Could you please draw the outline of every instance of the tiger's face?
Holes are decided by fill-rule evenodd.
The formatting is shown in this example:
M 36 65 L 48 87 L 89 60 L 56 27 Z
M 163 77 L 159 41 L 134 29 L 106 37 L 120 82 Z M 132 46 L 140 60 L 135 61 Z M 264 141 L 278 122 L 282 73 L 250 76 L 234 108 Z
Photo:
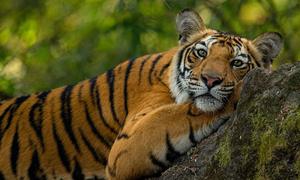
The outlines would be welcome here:
M 177 54 L 173 60 L 173 66 L 170 85 L 172 93 L 175 98 L 177 103 L 181 103 L 189 101 L 193 101 L 198 108 L 206 112 L 213 112 L 222 108 L 226 103 L 235 90 L 237 85 L 250 70 L 256 67 L 262 67 L 270 69 L 272 60 L 278 53 L 281 47 L 281 36 L 277 33 L 271 33 L 263 34 L 253 41 L 229 34 L 205 28 L 199 15 L 192 11 L 186 10 L 177 15 L 177 26 L 180 36 L 180 47 Z

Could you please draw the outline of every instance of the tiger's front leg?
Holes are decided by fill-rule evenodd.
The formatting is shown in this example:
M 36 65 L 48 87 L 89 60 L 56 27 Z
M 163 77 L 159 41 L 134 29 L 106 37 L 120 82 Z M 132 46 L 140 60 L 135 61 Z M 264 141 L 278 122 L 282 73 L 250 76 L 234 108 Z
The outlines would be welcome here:
M 129 120 L 113 145 L 108 158 L 108 164 L 106 168 L 106 172 L 108 179 L 137 179 L 152 176 L 159 173 L 168 167 L 173 160 L 184 153 L 196 143 L 216 130 L 224 121 L 224 117 L 229 115 L 233 111 L 233 107 L 227 108 L 219 112 L 209 114 L 200 112 L 190 104 L 173 104 L 161 107 L 137 119 Z

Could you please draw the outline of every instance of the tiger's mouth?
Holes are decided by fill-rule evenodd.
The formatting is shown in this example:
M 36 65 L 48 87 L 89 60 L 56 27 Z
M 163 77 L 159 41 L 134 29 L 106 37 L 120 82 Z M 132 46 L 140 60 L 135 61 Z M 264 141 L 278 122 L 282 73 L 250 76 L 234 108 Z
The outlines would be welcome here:
M 202 98 L 215 98 L 216 99 L 213 95 L 208 92 L 206 93 L 201 95 L 197 95 L 193 97 L 193 99 Z
M 215 112 L 223 108 L 228 101 L 228 100 L 232 93 L 235 85 L 227 83 L 221 85 L 217 85 L 213 87 L 208 87 L 201 81 L 193 82 L 192 83 L 190 79 L 181 77 L 182 76 L 177 76 L 176 83 L 172 83 L 172 91 L 174 98 L 175 96 L 176 103 L 181 103 L 190 102 L 194 103 L 196 107 L 204 112 Z
M 224 106 L 226 102 L 218 99 L 209 93 L 205 93 L 207 94 L 199 95 L 193 98 L 193 101 L 196 106 L 197 107 L 203 111 L 206 112 L 213 112 L 218 110 L 224 107 Z

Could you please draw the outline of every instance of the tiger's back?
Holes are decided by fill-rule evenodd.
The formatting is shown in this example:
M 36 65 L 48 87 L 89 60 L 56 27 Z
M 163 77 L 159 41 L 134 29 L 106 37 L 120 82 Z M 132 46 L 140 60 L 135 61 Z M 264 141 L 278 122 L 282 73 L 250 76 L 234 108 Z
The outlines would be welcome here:
M 4 177 L 8 179 L 19 177 L 38 178 L 43 178 L 63 177 L 68 178 L 72 175 L 77 177 L 81 175 L 88 177 L 103 177 L 105 167 L 110 149 L 120 130 L 125 123 L 125 119 L 137 114 L 134 113 L 147 106 L 154 107 L 173 102 L 168 87 L 168 69 L 175 50 L 159 54 L 149 55 L 127 61 L 101 75 L 91 79 L 83 81 L 75 85 L 71 85 L 28 96 L 23 96 L 6 101 L 0 106 L 0 176 Z

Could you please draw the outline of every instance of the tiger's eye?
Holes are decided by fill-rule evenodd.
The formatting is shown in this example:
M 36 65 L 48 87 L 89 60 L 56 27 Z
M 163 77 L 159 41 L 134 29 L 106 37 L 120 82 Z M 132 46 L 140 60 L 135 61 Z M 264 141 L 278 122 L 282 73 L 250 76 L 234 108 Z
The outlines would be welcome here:
M 240 60 L 233 60 L 231 63 L 231 65 L 235 67 L 239 67 L 243 65 L 243 62 Z
M 208 56 L 207 55 L 207 54 L 206 50 L 202 49 L 198 50 L 198 55 L 203 58 L 204 57 Z

